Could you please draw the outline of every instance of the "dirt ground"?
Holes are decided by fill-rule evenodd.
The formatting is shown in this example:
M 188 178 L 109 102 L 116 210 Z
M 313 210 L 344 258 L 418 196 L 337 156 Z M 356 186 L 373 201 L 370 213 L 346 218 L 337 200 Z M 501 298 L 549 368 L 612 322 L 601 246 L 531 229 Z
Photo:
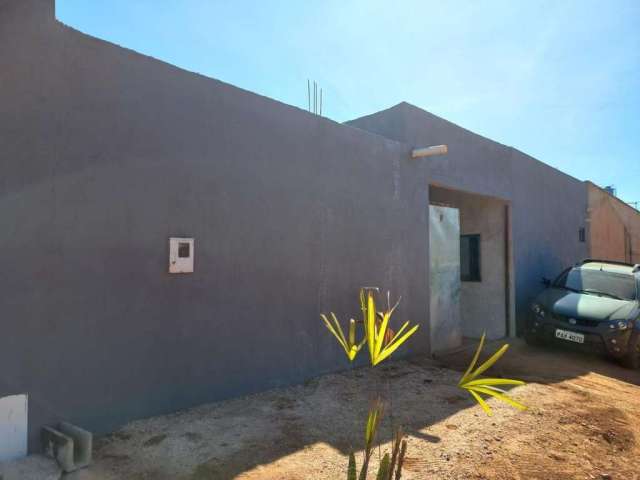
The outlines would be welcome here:
M 517 341 L 490 374 L 522 379 L 531 383 L 511 390 L 511 395 L 530 407 L 524 413 L 490 400 L 495 415 L 488 418 L 467 394 L 455 386 L 474 348 L 433 361 L 419 358 L 324 376 L 302 385 L 209 405 L 166 416 L 133 422 L 115 433 L 97 440 L 94 464 L 86 474 L 95 479 L 202 480 L 215 479 L 270 480 L 345 479 L 348 451 L 354 447 L 359 462 L 368 403 L 377 391 L 392 392 L 392 406 L 383 423 L 376 458 L 387 450 L 392 424 L 403 424 L 408 434 L 408 448 L 403 479 L 603 479 L 640 480 L 640 372 L 630 372 L 605 359 L 548 348 L 531 348 Z M 501 344 L 493 343 L 484 350 L 489 354 Z

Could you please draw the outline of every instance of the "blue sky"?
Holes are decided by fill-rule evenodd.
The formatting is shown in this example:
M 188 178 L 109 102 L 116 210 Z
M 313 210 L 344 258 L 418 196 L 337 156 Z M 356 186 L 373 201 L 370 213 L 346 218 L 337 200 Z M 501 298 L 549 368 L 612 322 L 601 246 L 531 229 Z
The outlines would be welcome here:
M 325 0 L 321 1 L 235 0 L 114 0 L 94 2 L 83 0 L 56 0 L 58 19 L 86 33 L 304 109 L 307 105 L 307 78 L 317 80 L 324 92 L 323 114 L 339 122 L 384 109 L 404 100 L 500 142 L 511 145 L 578 178 L 589 179 L 600 185 L 614 184 L 623 200 L 640 202 L 640 1 L 523 1 L 507 0 L 475 1 Z

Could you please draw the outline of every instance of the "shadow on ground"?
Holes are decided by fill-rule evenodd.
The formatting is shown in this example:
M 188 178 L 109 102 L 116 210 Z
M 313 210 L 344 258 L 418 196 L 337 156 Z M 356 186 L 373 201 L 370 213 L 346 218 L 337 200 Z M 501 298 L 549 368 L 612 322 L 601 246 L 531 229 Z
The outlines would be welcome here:
M 556 382 L 585 375 L 587 373 L 596 373 L 634 385 L 640 385 L 640 371 L 627 369 L 621 366 L 615 361 L 606 357 L 565 348 L 557 345 L 528 346 L 521 338 L 507 341 L 494 341 L 485 347 L 485 351 L 494 351 L 504 343 L 510 343 L 510 350 L 491 371 L 493 376 L 514 376 L 532 382 L 545 383 Z M 465 369 L 472 357 L 477 345 L 470 343 L 467 347 L 436 359 L 436 364 L 461 371 Z
M 468 395 L 456 387 L 460 374 L 473 354 L 475 346 L 435 360 L 421 358 L 389 363 L 376 369 L 362 368 L 324 376 L 301 385 L 204 406 L 170 415 L 135 422 L 98 441 L 93 471 L 99 479 L 267 479 L 342 478 L 345 470 L 345 457 L 349 451 L 362 449 L 363 428 L 370 402 L 377 394 L 391 400 L 391 406 L 381 428 L 379 443 L 385 445 L 391 438 L 392 424 L 404 426 L 410 438 L 405 479 L 422 478 L 426 472 L 436 478 L 521 478 L 511 473 L 519 471 L 527 478 L 576 478 L 576 468 L 595 472 L 607 467 L 607 454 L 622 459 L 636 450 L 634 427 L 629 426 L 624 404 L 628 395 L 638 400 L 640 373 L 626 370 L 602 358 L 550 348 L 531 348 L 517 341 L 491 374 L 536 382 L 532 385 L 515 389 L 513 395 L 535 407 L 523 413 L 492 403 L 497 415 L 488 420 Z M 601 454 L 604 463 L 585 463 L 584 459 L 563 458 L 574 448 L 579 456 L 584 449 Z M 558 450 L 552 458 L 541 448 L 556 441 Z M 486 347 L 486 355 L 496 350 L 502 342 L 494 342 Z M 519 438 L 510 433 L 511 424 L 522 430 Z M 476 464 L 494 464 L 495 469 L 485 471 Z M 536 477 L 539 471 L 557 473 L 552 477 Z M 564 434 L 556 425 L 564 421 Z

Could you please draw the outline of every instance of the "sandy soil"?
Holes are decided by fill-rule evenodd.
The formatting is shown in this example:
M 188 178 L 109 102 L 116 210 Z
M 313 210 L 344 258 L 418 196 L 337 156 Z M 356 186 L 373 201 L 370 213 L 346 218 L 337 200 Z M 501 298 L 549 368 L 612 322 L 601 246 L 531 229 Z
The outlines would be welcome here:
M 392 393 L 392 412 L 385 416 L 376 457 L 388 449 L 392 423 L 403 425 L 408 433 L 408 451 L 403 479 L 598 479 L 640 480 L 640 372 L 630 372 L 604 359 L 551 349 L 534 349 L 516 341 L 499 366 L 489 373 L 527 380 L 530 384 L 512 390 L 511 395 L 531 407 L 524 413 L 490 400 L 495 415 L 488 418 L 469 396 L 455 385 L 473 349 L 436 360 L 421 359 L 391 363 L 375 370 L 364 368 L 322 377 L 303 385 L 200 407 L 175 414 L 134 422 L 97 442 L 95 462 L 88 473 L 95 479 L 203 480 L 214 479 L 272 480 L 345 479 L 347 455 L 352 447 L 359 455 L 369 400 L 379 391 Z M 486 351 L 495 350 L 499 344 L 492 344 Z

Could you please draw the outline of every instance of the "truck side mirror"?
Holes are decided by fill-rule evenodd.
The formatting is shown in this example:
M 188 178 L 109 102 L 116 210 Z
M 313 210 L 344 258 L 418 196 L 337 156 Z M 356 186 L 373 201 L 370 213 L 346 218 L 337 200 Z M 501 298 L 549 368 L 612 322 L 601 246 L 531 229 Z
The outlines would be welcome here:
M 551 280 L 545 277 L 542 277 L 542 279 L 541 283 L 547 288 L 551 286 Z

